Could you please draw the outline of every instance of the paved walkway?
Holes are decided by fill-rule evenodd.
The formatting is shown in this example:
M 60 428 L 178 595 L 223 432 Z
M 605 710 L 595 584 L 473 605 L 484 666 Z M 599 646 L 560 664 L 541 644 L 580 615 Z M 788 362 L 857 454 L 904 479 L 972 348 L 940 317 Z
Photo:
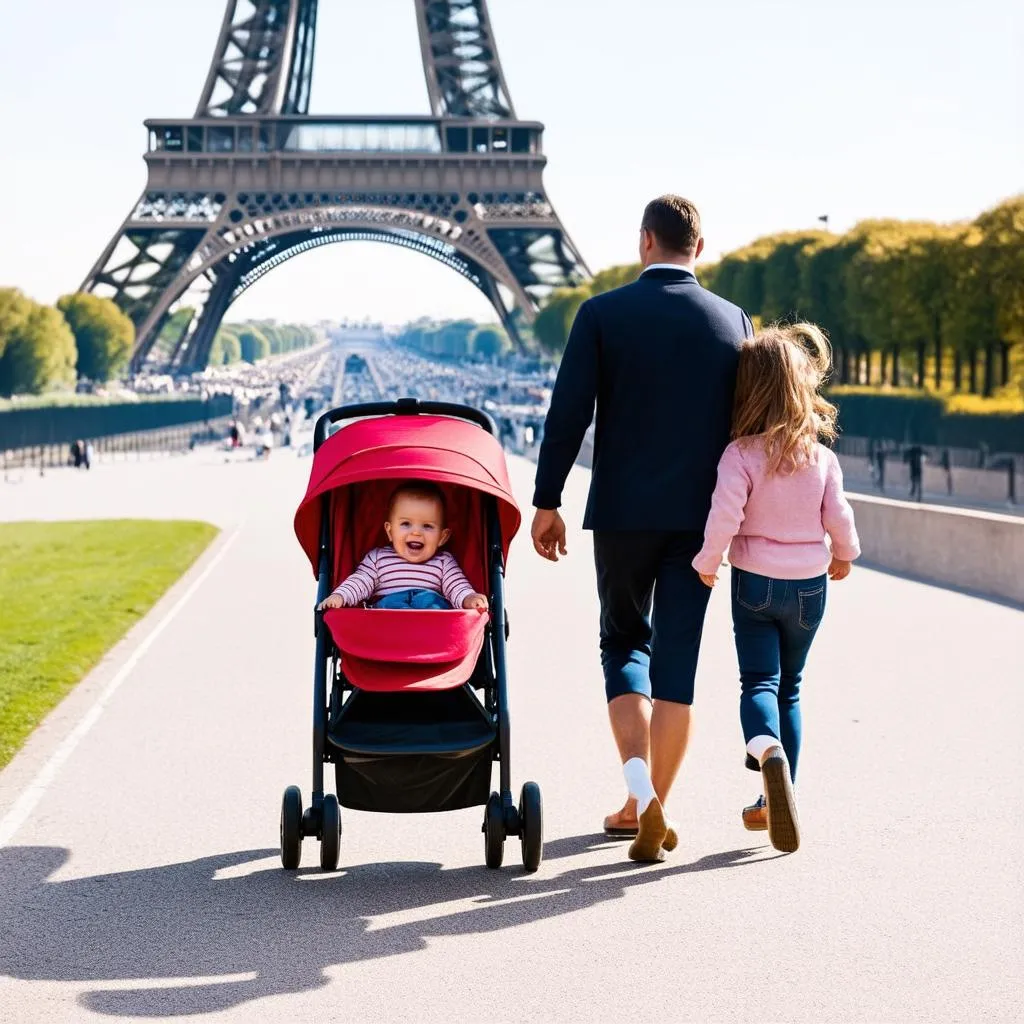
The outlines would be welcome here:
M 46 722 L 0 778 L 0 837 L 19 810 L 32 812 L 0 849 L 0 1021 L 78 1022 L 103 1018 L 237 1021 L 659 1021 L 1017 1021 L 1022 1017 L 1024 786 L 1020 780 L 1022 612 L 860 569 L 835 589 L 806 683 L 806 744 L 800 792 L 805 846 L 786 858 L 740 827 L 738 809 L 755 794 L 754 776 L 743 770 L 726 591 L 715 594 L 707 630 L 692 751 L 671 810 L 683 825 L 681 846 L 665 865 L 637 868 L 598 834 L 600 819 L 622 796 L 599 681 L 591 558 L 585 534 L 572 532 L 568 561 L 553 567 L 533 556 L 525 536 L 514 546 L 510 568 L 514 780 L 537 778 L 544 790 L 548 842 L 541 871 L 524 876 L 513 844 L 500 874 L 483 869 L 478 810 L 422 818 L 345 813 L 341 872 L 323 876 L 309 841 L 298 874 L 280 871 L 276 848 L 280 791 L 295 781 L 308 796 L 313 582 L 289 527 L 310 463 L 278 450 L 268 463 L 231 460 L 218 453 L 60 473 L 0 488 L 1 517 L 194 516 L 223 525 L 222 539 L 131 639 L 134 645 L 161 629 L 140 657 L 123 645 Z M 567 489 L 570 520 L 580 520 L 588 477 L 578 470 Z M 517 460 L 512 473 L 523 504 L 529 499 L 531 468 Z

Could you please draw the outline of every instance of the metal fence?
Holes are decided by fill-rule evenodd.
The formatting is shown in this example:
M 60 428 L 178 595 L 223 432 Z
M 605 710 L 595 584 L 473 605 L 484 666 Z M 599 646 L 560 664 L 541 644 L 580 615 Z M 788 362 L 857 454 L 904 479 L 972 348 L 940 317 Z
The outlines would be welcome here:
M 183 399 L 149 400 L 99 405 L 12 408 L 0 412 L 0 449 L 16 450 L 33 447 L 70 444 L 77 438 L 91 438 L 95 445 L 100 437 L 148 432 L 168 428 L 199 429 L 208 422 L 230 416 L 233 410 L 233 398 L 229 395 L 215 395 L 205 399 L 198 397 Z
M 991 452 L 986 448 L 960 448 L 929 445 L 903 445 L 868 438 L 841 436 L 834 446 L 843 463 L 844 475 L 849 486 L 869 487 L 881 493 L 902 494 L 921 500 L 931 496 L 940 496 L 976 505 L 1016 505 L 1022 500 L 1021 483 L 1024 478 L 1024 455 L 1013 452 Z
M 98 437 L 91 441 L 91 461 L 102 462 L 140 460 L 145 457 L 187 452 L 197 445 L 226 438 L 231 419 L 224 419 L 207 423 L 177 426 Z M 44 475 L 47 470 L 62 468 L 75 465 L 70 444 L 64 442 L 24 446 L 0 451 L 0 468 L 6 481 L 15 473 L 21 475 L 27 470 Z

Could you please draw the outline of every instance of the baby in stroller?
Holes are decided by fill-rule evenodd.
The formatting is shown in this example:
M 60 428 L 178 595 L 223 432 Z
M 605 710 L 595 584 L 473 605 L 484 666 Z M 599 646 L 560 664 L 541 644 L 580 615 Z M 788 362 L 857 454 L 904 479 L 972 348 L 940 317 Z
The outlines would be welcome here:
M 451 534 L 445 526 L 445 498 L 440 488 L 428 482 L 409 481 L 396 488 L 389 500 L 385 529 L 390 545 L 371 549 L 356 569 L 319 605 L 320 609 L 355 607 L 367 602 L 376 608 L 401 609 L 475 609 L 485 613 L 488 609 L 487 597 L 474 590 L 454 557 L 442 549 Z

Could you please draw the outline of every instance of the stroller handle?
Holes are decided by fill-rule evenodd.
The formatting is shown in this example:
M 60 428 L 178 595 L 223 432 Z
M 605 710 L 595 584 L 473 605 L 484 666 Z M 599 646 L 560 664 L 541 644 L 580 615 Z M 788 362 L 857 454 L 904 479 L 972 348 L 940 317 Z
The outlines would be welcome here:
M 318 418 L 314 431 L 313 450 L 317 451 L 326 440 L 328 427 L 332 424 L 342 420 L 375 416 L 398 415 L 432 415 L 447 416 L 466 420 L 476 424 L 493 436 L 496 436 L 496 426 L 489 414 L 472 406 L 443 402 L 421 402 L 414 398 L 404 398 L 391 402 L 378 402 L 349 405 L 328 410 Z

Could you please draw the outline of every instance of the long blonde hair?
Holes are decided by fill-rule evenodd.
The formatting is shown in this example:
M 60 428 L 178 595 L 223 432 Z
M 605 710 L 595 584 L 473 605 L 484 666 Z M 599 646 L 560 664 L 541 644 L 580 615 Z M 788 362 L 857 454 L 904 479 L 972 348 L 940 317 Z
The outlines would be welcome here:
M 745 342 L 740 353 L 731 432 L 734 441 L 756 436 L 763 437 L 769 474 L 794 471 L 812 461 L 817 440 L 832 441 L 837 437 L 836 408 L 818 393 L 827 380 L 831 365 L 831 349 L 826 336 L 820 328 L 810 323 L 798 323 L 790 326 L 773 325 L 758 332 L 754 338 Z

